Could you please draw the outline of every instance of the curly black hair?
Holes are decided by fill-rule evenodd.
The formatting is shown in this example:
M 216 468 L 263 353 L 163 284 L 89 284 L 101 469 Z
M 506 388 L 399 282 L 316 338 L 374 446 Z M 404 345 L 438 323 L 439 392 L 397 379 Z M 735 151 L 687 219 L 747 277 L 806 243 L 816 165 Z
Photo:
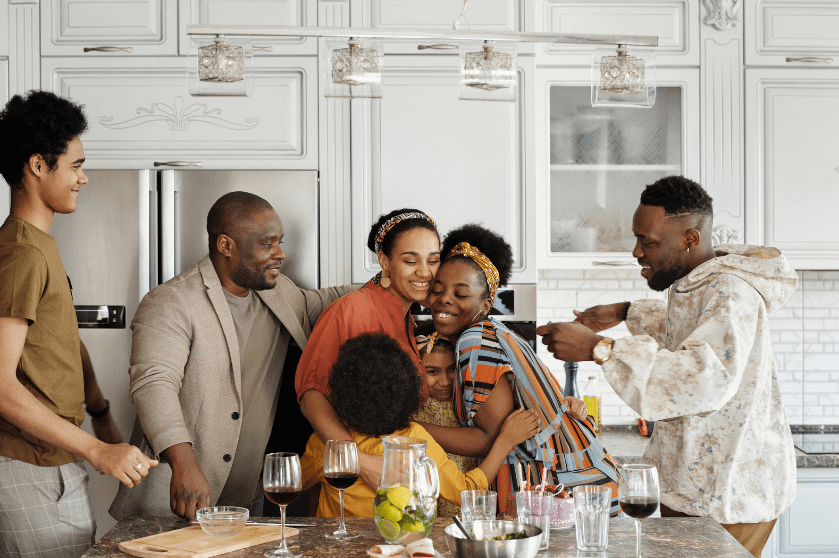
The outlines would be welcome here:
M 513 256 L 511 247 L 502 236 L 488 229 L 477 223 L 470 223 L 450 231 L 445 237 L 440 251 L 445 257 L 444 263 L 449 261 L 462 259 L 468 261 L 479 271 L 483 274 L 482 270 L 472 259 L 465 256 L 455 256 L 450 258 L 447 256 L 456 245 L 462 242 L 466 242 L 479 250 L 491 261 L 498 271 L 500 279 L 499 286 L 505 286 L 512 275 Z M 486 296 L 490 295 L 488 284 L 485 291 Z
M 663 207 L 667 216 L 694 215 L 713 216 L 712 198 L 708 194 L 699 184 L 683 176 L 669 176 L 660 179 L 652 184 L 648 185 L 641 194 L 640 203 L 648 206 Z
M 415 365 L 408 354 L 402 349 L 397 341 L 383 333 L 365 333 L 348 340 L 341 345 L 337 359 L 330 372 L 329 384 L 331 402 L 338 416 L 352 430 L 361 434 L 375 437 L 391 434 L 408 426 L 412 415 L 419 408 L 422 386 L 422 382 Z
M 437 237 L 439 243 L 439 233 L 434 223 L 426 219 L 416 218 L 402 221 L 391 228 L 385 236 L 381 245 L 381 251 L 390 257 L 393 246 L 397 238 L 403 233 L 413 229 L 423 228 L 433 232 Z M 420 213 L 426 215 L 428 214 L 418 209 L 407 208 L 403 208 L 392 211 L 385 215 L 381 215 L 377 221 L 372 227 L 368 235 L 367 245 L 370 251 L 375 252 L 375 241 L 383 224 L 390 219 L 398 215 L 405 213 Z
M 11 187 L 17 189 L 23 189 L 24 169 L 32 155 L 40 154 L 50 170 L 55 168 L 58 158 L 66 152 L 69 142 L 87 130 L 87 123 L 82 106 L 48 91 L 32 90 L 25 96 L 15 95 L 0 113 L 0 138 L 3 138 L 4 155 L 0 161 L 0 173 Z

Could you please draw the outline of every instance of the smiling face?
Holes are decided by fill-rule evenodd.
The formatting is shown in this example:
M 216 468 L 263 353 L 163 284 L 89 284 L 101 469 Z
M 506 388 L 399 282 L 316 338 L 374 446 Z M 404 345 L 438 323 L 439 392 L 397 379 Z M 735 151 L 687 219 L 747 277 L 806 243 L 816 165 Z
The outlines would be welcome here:
M 284 235 L 282 223 L 276 212 L 270 209 L 260 209 L 252 213 L 248 223 L 242 225 L 236 233 L 237 238 L 233 238 L 230 253 L 233 267 L 229 278 L 237 285 L 247 289 L 264 290 L 273 288 L 280 273 L 280 268 L 285 256 L 281 246 Z
M 450 401 L 453 397 L 453 386 L 456 370 L 456 361 L 454 351 L 447 348 L 443 349 L 433 350 L 431 353 L 423 353 L 422 359 L 422 363 L 426 371 L 426 381 L 429 391 L 430 396 L 439 401 Z
M 456 257 L 445 262 L 438 271 L 431 294 L 431 308 L 435 329 L 439 334 L 453 342 L 469 327 L 488 313 L 491 307 L 486 278 L 480 268 L 469 260 Z
M 429 292 L 436 273 L 440 265 L 440 250 L 439 239 L 435 233 L 425 228 L 416 228 L 400 233 L 395 240 L 388 256 L 383 252 L 378 253 L 379 262 L 383 270 L 387 270 L 391 281 L 388 290 L 403 300 L 403 309 L 406 313 L 411 304 L 425 301 L 428 297 Z
M 632 254 L 642 267 L 641 275 L 646 279 L 650 288 L 659 291 L 667 290 L 677 279 L 685 276 L 690 270 L 687 256 L 684 226 L 679 219 L 668 218 L 663 207 L 642 205 L 637 208 L 633 218 L 633 232 L 636 238 L 636 244 Z
M 39 197 L 43 204 L 55 213 L 67 214 L 75 211 L 77 206 L 77 200 L 81 186 L 89 182 L 82 169 L 85 157 L 81 140 L 76 137 L 68 143 L 66 152 L 58 157 L 55 167 L 50 170 L 44 160 L 38 155 L 33 156 L 35 167 L 34 171 L 39 180 L 36 192 L 31 193 Z

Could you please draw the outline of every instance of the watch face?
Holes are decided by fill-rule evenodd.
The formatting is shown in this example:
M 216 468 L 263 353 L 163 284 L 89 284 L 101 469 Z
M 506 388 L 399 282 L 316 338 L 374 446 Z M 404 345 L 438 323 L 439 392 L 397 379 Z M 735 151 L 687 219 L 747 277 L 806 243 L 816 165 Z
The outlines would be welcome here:
M 608 346 L 604 345 L 597 345 L 594 350 L 594 356 L 601 359 L 609 355 L 609 350 Z

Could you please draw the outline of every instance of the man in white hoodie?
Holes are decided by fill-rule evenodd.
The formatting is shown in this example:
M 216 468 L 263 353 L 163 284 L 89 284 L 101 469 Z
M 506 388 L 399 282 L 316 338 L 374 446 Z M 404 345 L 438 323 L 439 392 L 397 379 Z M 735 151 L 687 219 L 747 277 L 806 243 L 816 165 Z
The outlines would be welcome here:
M 653 290 L 667 290 L 667 301 L 645 300 L 597 306 L 575 314 L 577 323 L 554 323 L 536 329 L 556 358 L 567 361 L 595 360 L 618 395 L 646 420 L 658 421 L 644 459 L 657 466 L 660 477 L 662 516 L 703 516 L 717 521 L 758 558 L 776 520 L 795 498 L 796 464 L 790 429 L 781 399 L 768 325 L 768 313 L 784 305 L 797 286 L 797 275 L 777 249 L 742 245 L 712 246 L 712 200 L 700 185 L 683 177 L 665 177 L 645 189 L 633 219 L 633 231 L 637 240 L 633 255 L 643 267 L 641 273 Z M 625 320 L 632 336 L 616 340 L 596 334 Z

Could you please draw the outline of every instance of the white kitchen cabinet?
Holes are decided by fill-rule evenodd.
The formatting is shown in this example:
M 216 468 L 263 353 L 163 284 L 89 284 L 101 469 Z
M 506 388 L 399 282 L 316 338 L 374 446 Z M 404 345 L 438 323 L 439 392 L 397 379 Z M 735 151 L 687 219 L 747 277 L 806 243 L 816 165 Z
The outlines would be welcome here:
M 193 97 L 188 94 L 184 57 L 137 58 L 130 59 L 44 58 L 42 66 L 42 84 L 44 88 L 84 103 L 90 128 L 84 137 L 88 168 L 153 168 L 172 161 L 175 166 L 187 169 L 200 163 L 204 169 L 317 169 L 317 57 L 265 57 L 255 60 L 254 79 L 256 84 L 252 97 Z
M 839 558 L 839 515 L 834 504 L 839 498 L 839 468 L 798 468 L 797 473 L 797 494 L 793 503 L 779 519 L 762 553 L 762 558 Z
M 535 32 L 574 34 L 652 35 L 659 37 L 659 45 L 655 50 L 658 66 L 698 66 L 700 61 L 699 46 L 699 2 L 688 0 L 545 0 L 536 4 L 535 14 Z M 551 43 L 539 43 L 536 48 L 537 65 L 571 65 L 590 66 L 594 47 L 590 45 L 575 45 Z
M 8 74 L 9 63 L 8 59 L 0 58 L 0 105 L 5 106 L 9 99 Z M 10 207 L 10 189 L 6 184 L 2 177 L 0 177 L 0 221 L 5 220 L 9 213 Z M 0 2 L 0 7 L 3 7 L 2 2 Z
M 184 55 L 188 53 L 187 25 L 267 25 L 313 27 L 317 26 L 317 0 L 179 0 L 179 52 Z M 254 45 L 254 56 L 317 54 L 317 42 L 316 38 L 286 37 L 263 38 L 251 37 L 247 39 Z
M 519 102 L 460 101 L 457 90 L 459 71 L 458 56 L 393 56 L 388 58 L 382 100 L 351 100 L 352 140 L 352 282 L 364 282 L 379 270 L 378 263 L 366 246 L 368 232 L 378 216 L 397 208 L 412 207 L 427 211 L 435 220 L 442 235 L 456 226 L 477 221 L 502 234 L 512 247 L 514 258 L 512 283 L 535 283 L 537 276 L 535 257 L 534 221 L 536 200 L 533 196 L 532 104 L 522 101 L 532 96 L 533 78 L 533 57 L 518 57 Z
M 631 254 L 635 241 L 630 226 L 643 187 L 664 176 L 679 174 L 699 180 L 699 69 L 662 69 L 658 71 L 656 104 L 650 109 L 627 107 L 590 107 L 590 70 L 582 68 L 541 69 L 537 70 L 535 99 L 536 116 L 536 135 L 537 263 L 540 268 L 598 269 L 637 265 Z
M 839 269 L 839 224 L 835 210 L 839 203 L 839 71 L 802 69 L 746 69 L 746 171 L 749 226 L 751 235 L 759 243 L 780 248 L 796 269 Z
M 108 56 L 177 55 L 177 0 L 42 0 L 40 4 L 41 10 L 41 55 L 46 56 L 83 56 L 87 57 Z
M 757 65 L 786 66 L 839 67 L 839 0 L 745 0 L 745 61 L 748 66 Z

